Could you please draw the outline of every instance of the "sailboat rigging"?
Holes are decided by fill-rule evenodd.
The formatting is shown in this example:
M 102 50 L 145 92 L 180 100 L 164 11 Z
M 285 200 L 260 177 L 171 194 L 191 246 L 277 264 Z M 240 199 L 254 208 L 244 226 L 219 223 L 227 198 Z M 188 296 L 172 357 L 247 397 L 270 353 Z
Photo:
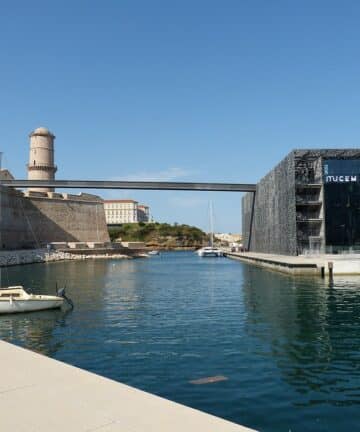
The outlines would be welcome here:
M 224 255 L 223 254 L 222 250 L 214 246 L 214 227 L 213 208 L 213 204 L 211 200 L 209 203 L 209 208 L 210 230 L 210 245 L 202 248 L 197 251 L 198 255 L 201 257 L 221 257 Z

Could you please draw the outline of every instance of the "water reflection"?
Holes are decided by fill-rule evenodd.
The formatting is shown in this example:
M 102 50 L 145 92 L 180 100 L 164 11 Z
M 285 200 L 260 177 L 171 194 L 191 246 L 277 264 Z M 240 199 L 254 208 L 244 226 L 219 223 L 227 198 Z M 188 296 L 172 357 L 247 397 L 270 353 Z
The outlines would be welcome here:
M 263 341 L 262 349 L 264 355 L 271 355 L 286 382 L 292 386 L 301 397 L 296 400 L 296 405 L 309 406 L 322 403 L 338 405 L 343 404 L 360 404 L 360 360 L 358 348 L 360 343 L 360 294 L 359 289 L 360 281 L 358 277 L 343 279 L 335 278 L 333 286 L 328 286 L 325 281 L 318 278 L 308 278 L 290 277 L 247 266 L 244 269 L 244 299 L 249 313 L 247 328 L 249 334 Z
M 358 407 L 360 399 L 360 364 L 359 351 L 360 307 L 359 278 L 335 279 L 331 287 L 318 278 L 293 278 L 225 259 L 202 259 L 191 253 L 169 253 L 149 260 L 106 260 L 58 263 L 9 268 L 10 283 L 33 287 L 35 292 L 53 293 L 56 283 L 67 286 L 67 292 L 75 304 L 75 309 L 65 316 L 60 310 L 0 317 L 0 337 L 63 361 L 188 405 L 264 431 L 310 430 L 315 431 L 353 431 L 360 418 Z M 228 379 L 200 386 L 192 385 L 191 381 L 221 376 Z
M 20 344 L 24 347 L 36 352 L 49 356 L 54 356 L 58 350 L 63 347 L 63 341 L 53 341 L 53 336 L 54 330 L 58 327 L 66 327 L 66 318 L 70 311 L 66 312 L 58 310 L 52 311 L 42 311 L 22 314 L 10 315 L 12 314 L 1 316 L 0 335 L 0 339 L 15 343 Z

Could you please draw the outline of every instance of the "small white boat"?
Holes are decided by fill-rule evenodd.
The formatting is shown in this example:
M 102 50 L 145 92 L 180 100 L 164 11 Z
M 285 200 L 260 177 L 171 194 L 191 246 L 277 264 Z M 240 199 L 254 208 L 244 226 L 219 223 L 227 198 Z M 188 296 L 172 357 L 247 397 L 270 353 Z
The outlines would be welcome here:
M 223 255 L 223 254 L 222 250 L 212 246 L 207 246 L 209 247 L 204 247 L 198 250 L 197 253 L 200 257 L 222 257 Z
M 27 293 L 22 286 L 11 286 L 6 288 L 0 288 L 0 314 L 11 313 L 15 313 L 41 310 L 59 308 L 63 305 L 64 297 L 58 296 L 33 294 Z
M 153 251 L 149 251 L 148 254 L 149 255 L 153 256 L 158 255 L 160 255 L 160 252 L 157 250 L 151 250 Z

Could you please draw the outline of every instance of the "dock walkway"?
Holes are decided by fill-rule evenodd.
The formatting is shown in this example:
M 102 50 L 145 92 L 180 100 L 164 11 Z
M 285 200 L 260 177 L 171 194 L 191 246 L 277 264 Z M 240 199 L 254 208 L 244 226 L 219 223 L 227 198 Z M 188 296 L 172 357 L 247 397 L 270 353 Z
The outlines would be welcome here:
M 325 254 L 309 256 L 293 256 L 270 254 L 251 252 L 232 252 L 224 250 L 225 255 L 229 258 L 235 259 L 254 264 L 263 267 L 279 271 L 284 273 L 288 273 L 298 275 L 322 275 L 322 268 L 325 275 L 328 274 L 329 263 L 332 263 L 334 275 L 360 275 L 360 254 L 343 254 L 335 255 Z
M 1 376 L 0 385 L 0 431 L 33 432 L 121 432 L 239 432 L 252 431 L 250 429 L 164 399 L 111 380 L 2 341 L 0 341 Z

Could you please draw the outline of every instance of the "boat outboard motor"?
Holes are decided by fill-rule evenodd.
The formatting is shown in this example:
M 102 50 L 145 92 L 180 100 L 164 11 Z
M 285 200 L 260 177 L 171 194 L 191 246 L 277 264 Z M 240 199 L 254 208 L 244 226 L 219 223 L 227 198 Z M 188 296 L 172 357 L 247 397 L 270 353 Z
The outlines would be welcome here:
M 56 285 L 56 290 L 57 296 L 62 297 L 64 298 L 71 308 L 72 309 L 74 309 L 74 305 L 72 301 L 69 297 L 67 297 L 65 292 L 66 286 L 65 286 L 62 288 L 58 289 L 57 284 Z

